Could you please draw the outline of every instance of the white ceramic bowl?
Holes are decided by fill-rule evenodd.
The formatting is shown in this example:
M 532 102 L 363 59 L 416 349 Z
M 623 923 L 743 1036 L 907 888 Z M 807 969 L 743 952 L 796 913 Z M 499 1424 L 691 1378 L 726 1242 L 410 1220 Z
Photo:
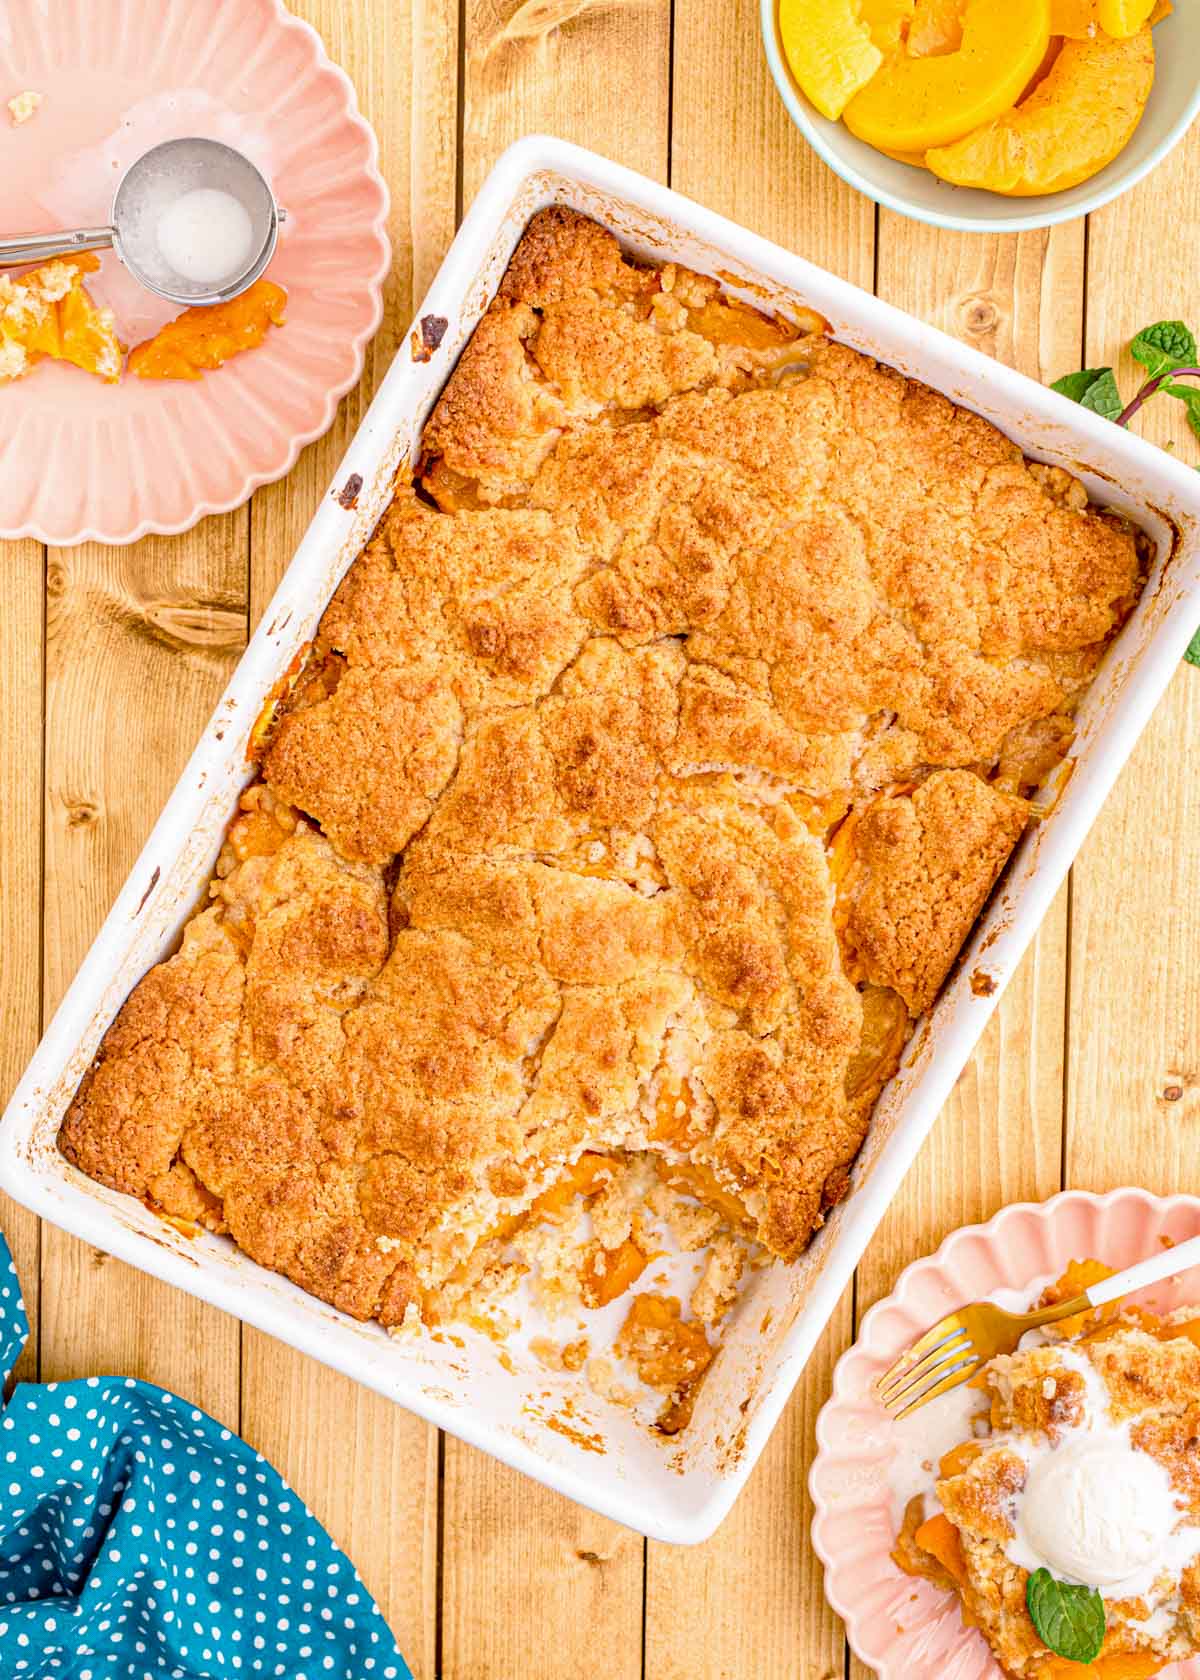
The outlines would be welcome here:
M 1200 109 L 1200 4 L 1195 0 L 1176 0 L 1176 11 L 1155 28 L 1157 68 L 1154 85 L 1144 116 L 1130 142 L 1110 164 L 1082 185 L 1054 194 L 1017 199 L 943 182 L 925 170 L 894 160 L 857 139 L 842 123 L 823 118 L 800 90 L 784 56 L 778 25 L 778 0 L 760 0 L 761 29 L 770 71 L 792 120 L 824 161 L 849 184 L 877 202 L 910 217 L 942 227 L 969 231 L 1010 232 L 1047 226 L 1087 214 L 1129 189 L 1155 167 L 1183 136 Z

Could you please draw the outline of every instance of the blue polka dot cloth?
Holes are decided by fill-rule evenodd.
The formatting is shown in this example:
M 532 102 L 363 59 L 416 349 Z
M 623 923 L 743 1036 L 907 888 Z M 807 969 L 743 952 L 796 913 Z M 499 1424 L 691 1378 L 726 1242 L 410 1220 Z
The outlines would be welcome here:
M 234 1680 L 413 1680 L 380 1613 L 349 1561 L 271 1466 L 231 1432 L 175 1395 L 130 1378 L 93 1376 L 85 1380 L 17 1385 L 0 1421 L 0 1678 L 6 1680 Z M 28 1325 L 10 1252 L 0 1236 L 0 1366 L 6 1379 L 27 1338 Z

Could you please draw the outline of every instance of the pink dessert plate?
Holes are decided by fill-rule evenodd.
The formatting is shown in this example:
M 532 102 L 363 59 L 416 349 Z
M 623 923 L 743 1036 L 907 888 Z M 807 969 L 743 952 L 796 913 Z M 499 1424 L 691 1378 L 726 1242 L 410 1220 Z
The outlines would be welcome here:
M 228 510 L 291 468 L 301 448 L 329 428 L 339 399 L 356 381 L 382 311 L 382 285 L 390 264 L 387 189 L 377 169 L 377 145 L 345 74 L 330 62 L 316 32 L 273 0 L 6 0 L 0 7 L 0 229 L 13 234 L 106 223 L 116 184 L 129 163 L 160 141 L 195 135 L 221 140 L 244 152 L 267 177 L 289 214 L 267 276 L 288 290 L 288 320 L 259 346 L 194 382 L 131 379 L 110 386 L 79 370 L 46 360 L 0 390 L 0 535 L 64 544 L 90 539 L 116 543 L 186 529 L 206 514 Z M 138 287 L 113 253 L 105 253 L 88 290 L 115 311 L 120 338 L 131 346 L 154 333 L 179 310 Z M 35 116 L 13 125 L 4 102 L 27 89 L 43 95 Z
M 1071 1259 L 1094 1258 L 1118 1269 L 1200 1232 L 1200 1199 L 1188 1196 L 1160 1197 L 1129 1187 L 1103 1196 L 1068 1191 L 1041 1204 L 1012 1204 L 985 1225 L 964 1227 L 950 1235 L 935 1254 L 912 1263 L 900 1276 L 893 1293 L 866 1313 L 858 1339 L 836 1367 L 832 1393 L 817 1422 L 818 1451 L 809 1480 L 814 1504 L 813 1545 L 824 1566 L 826 1598 L 844 1621 L 851 1648 L 883 1680 L 1004 1680 L 981 1634 L 963 1627 L 956 1599 L 900 1571 L 889 1556 L 894 1542 L 886 1475 L 894 1452 L 893 1424 L 872 1394 L 874 1382 L 914 1337 L 957 1305 L 1060 1274 Z M 1200 1299 L 1200 1268 L 1132 1297 L 1165 1311 Z M 1164 1668 L 1159 1680 L 1200 1680 L 1200 1659 Z

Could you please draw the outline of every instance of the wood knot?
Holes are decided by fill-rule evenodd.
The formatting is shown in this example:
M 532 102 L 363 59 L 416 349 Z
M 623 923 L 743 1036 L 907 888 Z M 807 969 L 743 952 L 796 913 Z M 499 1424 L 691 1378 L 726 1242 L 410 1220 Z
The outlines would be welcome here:
M 96 802 L 86 799 L 78 799 L 64 802 L 68 828 L 84 828 L 98 821 L 100 814 L 100 807 Z
M 235 608 L 222 603 L 209 603 L 160 600 L 145 604 L 142 614 L 146 626 L 155 639 L 180 650 L 191 648 L 221 653 L 239 651 L 245 644 L 245 613 L 240 606 Z
M 1183 1086 L 1173 1083 L 1166 1086 L 1162 1093 L 1163 1099 L 1168 1102 L 1176 1102 L 1182 1099 L 1183 1093 Z
M 964 332 L 974 337 L 983 337 L 994 333 L 999 326 L 1000 314 L 993 300 L 985 295 L 976 295 L 964 299 L 960 307 L 960 320 Z
M 575 1552 L 578 1559 L 593 1567 L 602 1567 L 606 1560 L 593 1550 L 579 1549 Z
M 68 586 L 68 573 L 66 567 L 58 562 L 52 561 L 47 565 L 46 574 L 46 590 L 48 598 L 52 600 L 60 600 L 66 594 Z

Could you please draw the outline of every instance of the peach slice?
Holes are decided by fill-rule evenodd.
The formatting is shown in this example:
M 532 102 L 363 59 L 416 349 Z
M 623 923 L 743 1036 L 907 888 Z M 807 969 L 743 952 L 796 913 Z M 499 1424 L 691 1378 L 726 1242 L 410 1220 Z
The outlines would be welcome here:
M 936 56 L 958 51 L 962 45 L 964 0 L 916 0 L 914 10 L 907 37 L 907 51 L 911 57 Z
M 158 334 L 135 347 L 129 356 L 128 370 L 139 378 L 198 380 L 206 370 L 219 369 L 229 358 L 261 344 L 270 326 L 281 327 L 286 319 L 287 295 L 283 288 L 261 278 L 235 298 L 222 304 L 189 308 L 161 329 Z
M 1051 33 L 1077 39 L 1093 39 L 1101 30 L 1115 37 L 1122 37 L 1136 33 L 1146 23 L 1155 24 L 1172 11 L 1171 0 L 1051 0 Z
M 1100 29 L 1097 0 L 1051 0 L 1051 34 L 1074 39 L 1092 39 Z
M 1014 105 L 1042 62 L 1050 40 L 1050 0 L 966 0 L 961 47 L 956 51 L 915 58 L 904 52 L 892 55 L 868 84 L 851 99 L 843 112 L 847 128 L 866 143 L 892 151 L 915 152 L 947 145 L 1000 116 Z
M 883 62 L 883 56 L 860 12 L 859 0 L 780 0 L 779 23 L 785 55 L 801 89 L 820 113 L 834 121 L 839 118 L 850 99 L 871 80 Z
M 1134 36 L 1145 26 L 1154 9 L 1154 0 L 1098 0 L 1098 11 L 1101 28 L 1111 36 L 1122 39 Z
M 916 1531 L 914 1538 L 916 1545 L 934 1557 L 942 1566 L 950 1577 L 960 1584 L 965 1584 L 968 1576 L 958 1531 L 945 1515 L 940 1513 L 927 1521 Z
M 885 54 L 899 48 L 919 0 L 860 0 L 860 13 L 862 20 L 867 26 L 874 44 Z
M 1090 1665 L 1083 1665 L 1067 1659 L 1052 1656 L 1040 1665 L 1037 1671 L 1037 1680 L 1071 1680 L 1074 1676 L 1086 1677 L 1090 1680 L 1153 1680 L 1161 1671 L 1161 1659 L 1145 1652 L 1122 1652 L 1102 1655 Z
M 952 145 L 930 148 L 926 155 L 927 166 L 940 178 L 961 185 L 984 188 L 1012 197 L 1057 192 L 1091 178 L 1124 148 L 1140 122 L 1154 79 L 1154 45 L 1148 26 L 1132 37 L 1118 40 L 1101 33 L 1089 40 L 1066 40 L 1051 70 L 1023 103 Z

